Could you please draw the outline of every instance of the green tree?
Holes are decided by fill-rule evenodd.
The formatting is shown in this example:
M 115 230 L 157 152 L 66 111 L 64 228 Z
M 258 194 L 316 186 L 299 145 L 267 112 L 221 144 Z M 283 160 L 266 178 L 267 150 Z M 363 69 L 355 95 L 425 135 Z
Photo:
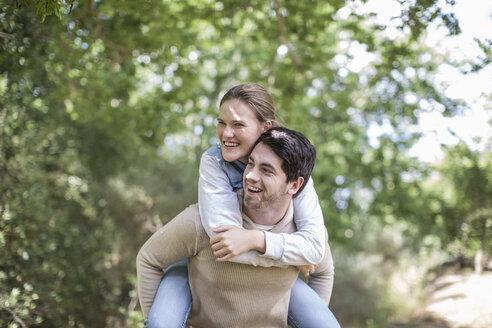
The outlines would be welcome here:
M 475 253 L 480 259 L 483 255 L 490 254 L 490 250 L 487 233 L 490 229 L 491 224 L 492 198 L 492 151 L 479 152 L 470 150 L 468 146 L 462 142 L 456 146 L 446 148 L 446 156 L 437 169 L 442 174 L 444 182 L 442 185 L 450 187 L 443 191 L 443 196 L 442 212 L 440 216 L 442 225 L 443 239 L 447 243 L 457 243 L 460 251 L 464 249 L 467 254 Z M 476 261 L 476 271 L 481 271 L 481 261 Z
M 436 1 L 402 2 L 401 17 L 389 26 L 380 26 L 372 15 L 358 11 L 357 2 L 333 1 L 249 1 L 83 1 L 31 1 L 1 1 L 0 114 L 0 246 L 7 251 L 0 254 L 0 324 L 95 327 L 131 325 L 132 320 L 141 320 L 135 312 L 134 258 L 139 247 L 152 231 L 196 199 L 196 178 L 200 155 L 213 141 L 219 96 L 233 85 L 247 81 L 260 82 L 273 94 L 280 119 L 292 128 L 305 132 L 317 147 L 318 157 L 314 178 L 334 249 L 340 254 L 338 277 L 355 277 L 366 274 L 369 268 L 384 267 L 383 273 L 374 269 L 373 286 L 340 278 L 332 300 L 343 325 L 364 326 L 369 322 L 382 325 L 396 312 L 386 297 L 385 276 L 398 262 L 398 252 L 408 245 L 396 242 L 391 234 L 386 238 L 374 238 L 382 228 L 393 228 L 418 246 L 421 227 L 430 235 L 437 213 L 436 198 L 424 198 L 420 182 L 429 169 L 404 154 L 420 136 L 413 132 L 419 108 L 443 108 L 445 115 L 453 115 L 461 106 L 443 95 L 433 84 L 433 74 L 445 59 L 421 43 L 429 24 L 443 24 L 455 35 L 460 29 L 453 15 L 442 12 Z M 355 294 L 366 306 L 354 314 L 345 310 Z M 368 139 L 368 129 L 382 125 L 388 131 L 374 140 Z M 369 59 L 362 65 L 354 65 L 357 48 Z M 378 259 L 363 263 L 359 258 Z M 366 265 L 353 268 L 355 261 Z

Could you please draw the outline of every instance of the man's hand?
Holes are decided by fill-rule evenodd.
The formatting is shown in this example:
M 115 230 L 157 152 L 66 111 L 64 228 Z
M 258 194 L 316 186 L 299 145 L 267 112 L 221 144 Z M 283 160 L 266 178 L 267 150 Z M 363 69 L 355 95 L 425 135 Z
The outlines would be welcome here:
M 233 226 L 221 226 L 213 230 L 213 231 L 219 234 L 210 239 L 210 243 L 215 256 L 217 257 L 217 261 L 222 262 L 227 261 L 234 257 L 244 253 L 250 250 L 257 250 L 264 253 L 265 251 L 265 241 L 264 232 L 257 230 L 249 230 Z
M 318 265 L 319 264 L 313 264 L 309 265 L 297 266 L 298 269 L 303 273 L 305 277 L 308 277 L 310 274 L 314 273 Z

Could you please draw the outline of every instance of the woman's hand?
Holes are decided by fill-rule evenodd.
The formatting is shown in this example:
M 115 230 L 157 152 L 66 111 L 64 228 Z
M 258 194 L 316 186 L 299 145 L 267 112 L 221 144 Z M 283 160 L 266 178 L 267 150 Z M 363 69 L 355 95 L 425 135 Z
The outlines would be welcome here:
M 210 243 L 215 256 L 217 257 L 217 261 L 222 262 L 227 261 L 234 257 L 244 253 L 250 250 L 257 250 L 263 253 L 266 251 L 264 232 L 257 230 L 249 230 L 233 226 L 220 226 L 212 231 L 219 234 L 210 239 Z
M 312 265 L 307 265 L 297 266 L 298 269 L 303 273 L 305 277 L 308 277 L 310 274 L 314 273 L 318 265 L 316 264 L 310 264 Z

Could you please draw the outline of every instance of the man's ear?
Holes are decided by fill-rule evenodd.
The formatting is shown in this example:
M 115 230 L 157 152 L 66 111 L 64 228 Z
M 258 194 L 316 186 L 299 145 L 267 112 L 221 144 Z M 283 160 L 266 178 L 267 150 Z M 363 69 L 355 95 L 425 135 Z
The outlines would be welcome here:
M 302 186 L 304 182 L 304 178 L 303 177 L 299 177 L 295 180 L 290 182 L 288 188 L 287 193 L 293 196 L 297 193 L 297 192 Z
M 269 120 L 268 120 L 263 123 L 262 132 L 263 133 L 270 129 L 272 126 L 272 122 Z

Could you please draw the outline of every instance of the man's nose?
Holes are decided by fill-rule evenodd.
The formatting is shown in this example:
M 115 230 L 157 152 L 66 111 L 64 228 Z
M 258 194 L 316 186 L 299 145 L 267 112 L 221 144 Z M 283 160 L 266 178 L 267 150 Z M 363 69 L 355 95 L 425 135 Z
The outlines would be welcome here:
M 258 174 L 257 176 L 255 168 L 252 168 L 247 171 L 245 176 L 247 180 L 257 181 L 258 179 Z

